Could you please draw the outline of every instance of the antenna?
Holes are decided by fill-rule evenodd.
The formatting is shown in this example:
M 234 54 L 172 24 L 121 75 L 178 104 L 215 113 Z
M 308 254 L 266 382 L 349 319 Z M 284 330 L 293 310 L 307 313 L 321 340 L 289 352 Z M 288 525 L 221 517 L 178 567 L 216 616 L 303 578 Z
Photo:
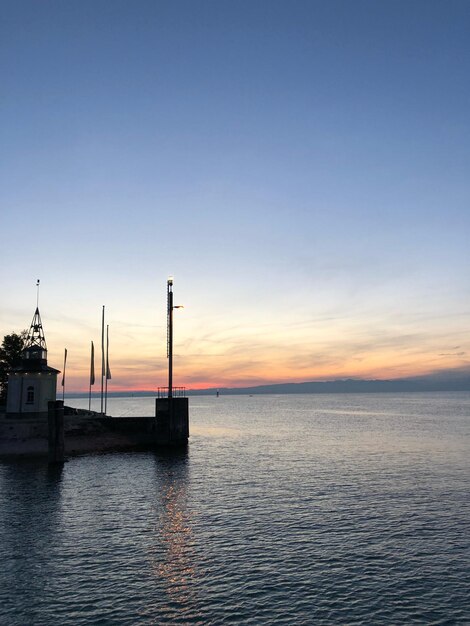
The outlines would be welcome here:
M 40 283 L 40 279 L 37 279 L 36 285 L 37 289 L 37 307 L 38 309 L 39 301 L 39 291 Z

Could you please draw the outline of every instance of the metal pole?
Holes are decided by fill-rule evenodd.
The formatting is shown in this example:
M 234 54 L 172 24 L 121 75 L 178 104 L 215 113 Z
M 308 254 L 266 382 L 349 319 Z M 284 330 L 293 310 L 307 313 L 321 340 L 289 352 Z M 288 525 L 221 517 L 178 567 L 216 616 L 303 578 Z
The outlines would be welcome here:
M 66 368 L 67 354 L 67 350 L 65 347 L 64 352 L 64 363 L 63 368 L 62 387 L 62 400 L 64 403 L 65 395 L 65 388 Z
M 172 381 L 173 375 L 173 304 L 173 281 L 170 277 L 167 282 L 168 313 L 168 357 L 169 361 L 168 380 L 168 397 L 172 399 L 173 391 Z
M 103 382 L 103 378 L 105 374 L 104 347 L 104 321 L 105 311 L 105 307 L 103 304 L 102 311 L 102 323 L 101 346 L 102 361 L 101 374 L 101 415 L 103 415 L 103 403 L 104 395 Z
M 90 371 L 89 392 L 89 411 L 91 411 L 91 403 L 92 385 L 93 385 L 95 381 L 94 364 L 94 345 L 92 340 L 91 343 L 91 350 Z
M 107 408 L 108 386 L 109 363 L 109 325 L 107 325 L 106 328 L 106 363 L 105 386 L 105 393 L 104 412 L 105 416 L 107 413 Z

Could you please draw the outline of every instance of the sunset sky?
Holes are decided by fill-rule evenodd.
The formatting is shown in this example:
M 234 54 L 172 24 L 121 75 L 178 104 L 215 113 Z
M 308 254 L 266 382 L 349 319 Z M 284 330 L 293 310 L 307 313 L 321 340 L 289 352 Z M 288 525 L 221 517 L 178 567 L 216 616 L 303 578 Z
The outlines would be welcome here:
M 175 312 L 175 384 L 190 387 L 240 386 L 349 377 L 391 378 L 464 368 L 470 372 L 470 1 L 428 0 L 282 0 L 111 0 L 4 1 L 1 8 L 0 31 L 1 100 L 0 243 L 1 336 L 29 327 L 36 304 L 36 279 L 41 278 L 40 307 L 52 366 L 62 369 L 63 350 L 68 349 L 67 390 L 87 390 L 90 340 L 99 348 L 102 304 L 110 327 L 111 390 L 150 389 L 166 384 L 166 278 L 175 275 L 175 303 L 186 307 Z

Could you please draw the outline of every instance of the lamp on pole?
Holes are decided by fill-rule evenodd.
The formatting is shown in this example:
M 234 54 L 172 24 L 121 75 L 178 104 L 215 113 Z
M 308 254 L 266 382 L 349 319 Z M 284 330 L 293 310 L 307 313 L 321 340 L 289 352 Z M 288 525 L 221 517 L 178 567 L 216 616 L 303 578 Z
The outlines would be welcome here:
M 167 357 L 169 362 L 168 373 L 168 397 L 173 398 L 173 310 L 176 308 L 183 308 L 182 304 L 175 306 L 173 303 L 173 277 L 169 277 L 167 281 Z

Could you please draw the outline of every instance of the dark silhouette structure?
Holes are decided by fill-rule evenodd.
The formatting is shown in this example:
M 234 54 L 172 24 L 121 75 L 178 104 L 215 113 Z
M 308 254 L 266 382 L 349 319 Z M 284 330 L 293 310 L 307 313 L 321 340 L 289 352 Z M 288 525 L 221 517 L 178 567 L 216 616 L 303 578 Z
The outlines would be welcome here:
M 167 283 L 167 347 L 168 369 L 168 388 L 160 388 L 156 402 L 155 442 L 157 445 L 172 446 L 187 445 L 189 434 L 189 410 L 188 399 L 185 395 L 185 391 L 183 387 L 173 388 L 173 309 L 182 307 L 173 304 L 173 278 L 168 278 Z

